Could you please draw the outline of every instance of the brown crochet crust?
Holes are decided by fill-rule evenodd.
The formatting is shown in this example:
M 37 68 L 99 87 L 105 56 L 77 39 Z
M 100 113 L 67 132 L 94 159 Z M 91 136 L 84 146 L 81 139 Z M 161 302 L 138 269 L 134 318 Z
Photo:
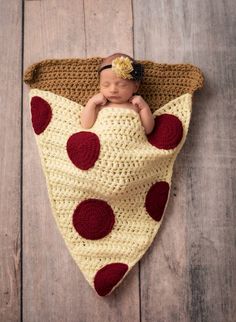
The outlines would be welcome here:
M 99 57 L 94 57 L 90 58 L 58 59 L 49 59 L 33 64 L 25 71 L 24 78 L 24 82 L 34 88 L 49 91 L 67 98 L 80 104 L 85 105 L 89 98 L 99 92 L 99 82 L 97 70 L 103 58 Z M 161 64 L 146 60 L 136 60 L 143 64 L 145 73 L 144 78 L 137 94 L 141 95 L 147 102 L 153 112 L 170 101 L 186 93 L 193 93 L 198 89 L 202 88 L 204 80 L 201 70 L 196 66 L 189 64 Z

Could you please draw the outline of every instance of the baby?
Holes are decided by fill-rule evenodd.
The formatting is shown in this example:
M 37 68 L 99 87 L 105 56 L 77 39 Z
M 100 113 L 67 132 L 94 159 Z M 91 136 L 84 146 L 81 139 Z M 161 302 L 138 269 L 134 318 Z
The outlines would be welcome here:
M 83 128 L 88 128 L 92 127 L 96 120 L 98 112 L 103 108 L 110 107 L 120 107 L 129 108 L 135 110 L 139 115 L 146 134 L 151 133 L 154 127 L 154 118 L 148 105 L 142 97 L 138 95 L 134 95 L 140 86 L 143 74 L 143 66 L 135 61 L 135 60 L 126 54 L 116 53 L 110 56 L 109 56 L 103 60 L 98 71 L 99 75 L 99 80 L 100 92 L 89 99 L 81 114 L 81 124 Z

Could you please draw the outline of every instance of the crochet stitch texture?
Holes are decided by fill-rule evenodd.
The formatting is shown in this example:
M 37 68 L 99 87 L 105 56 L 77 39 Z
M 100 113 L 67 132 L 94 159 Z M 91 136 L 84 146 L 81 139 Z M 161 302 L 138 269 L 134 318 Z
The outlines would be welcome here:
M 174 162 L 186 139 L 191 117 L 193 92 L 203 84 L 203 77 L 199 69 L 191 65 L 163 65 L 147 61 L 139 61 L 145 65 L 145 76 L 140 93 L 151 107 L 155 120 L 155 127 L 151 134 L 146 135 L 138 113 L 133 110 L 122 107 L 108 107 L 101 110 L 93 127 L 85 130 L 80 123 L 80 117 L 83 106 L 90 97 L 98 91 L 97 68 L 102 58 L 96 58 L 65 60 L 47 60 L 32 66 L 25 73 L 25 80 L 31 87 L 29 98 L 33 127 L 45 177 L 53 214 L 58 227 L 72 256 L 88 282 L 98 295 L 103 296 L 110 294 L 122 281 L 135 264 L 140 260 L 152 243 L 161 224 L 169 199 Z

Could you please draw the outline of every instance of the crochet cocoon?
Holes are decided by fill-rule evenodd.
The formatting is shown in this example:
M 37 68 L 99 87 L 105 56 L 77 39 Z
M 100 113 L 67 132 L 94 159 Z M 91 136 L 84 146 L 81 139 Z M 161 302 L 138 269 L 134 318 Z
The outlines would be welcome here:
M 187 65 L 186 85 L 182 86 L 184 81 L 176 82 L 175 89 L 169 91 L 169 101 L 165 93 L 166 89 L 161 85 L 152 85 L 152 71 L 147 69 L 141 94 L 151 107 L 155 121 L 155 126 L 151 134 L 146 135 L 138 113 L 126 107 L 106 107 L 101 110 L 93 127 L 85 130 L 80 123 L 80 115 L 86 100 L 97 92 L 96 68 L 99 64 L 100 58 L 69 60 L 48 60 L 31 66 L 25 73 L 25 81 L 32 87 L 29 96 L 32 124 L 45 176 L 53 215 L 63 238 L 72 256 L 88 282 L 100 297 L 109 295 L 122 281 L 135 264 L 141 259 L 153 241 L 161 224 L 169 199 L 174 162 L 186 139 L 190 123 L 193 91 L 202 86 L 203 78 L 201 72 L 195 66 Z M 89 93 L 83 83 L 77 83 L 77 87 L 72 86 L 71 79 L 76 79 L 80 75 L 78 79 L 91 85 Z M 156 74 L 163 66 L 146 61 L 139 61 L 154 68 Z M 173 67 L 172 65 L 164 65 L 164 75 L 166 77 Z M 194 75 L 189 86 L 189 74 Z M 178 69 L 174 78 L 179 79 Z M 186 71 L 186 65 L 180 65 L 182 69 Z M 71 63 L 74 67 L 74 75 L 72 72 Z M 147 90 L 149 84 L 152 90 Z

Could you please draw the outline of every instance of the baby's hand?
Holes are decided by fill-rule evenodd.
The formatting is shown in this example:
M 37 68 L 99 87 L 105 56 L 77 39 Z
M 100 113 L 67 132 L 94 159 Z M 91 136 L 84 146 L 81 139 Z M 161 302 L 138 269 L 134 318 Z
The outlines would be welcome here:
M 129 99 L 129 103 L 130 102 L 134 105 L 138 107 L 139 111 L 139 113 L 142 109 L 147 108 L 148 108 L 148 105 L 143 98 L 139 95 L 135 95 L 133 96 Z
M 103 105 L 102 106 L 106 104 L 107 103 L 107 99 L 105 97 L 102 93 L 97 93 L 99 94 L 95 94 L 91 99 L 90 97 L 89 103 L 96 105 L 95 106 L 99 105 Z

